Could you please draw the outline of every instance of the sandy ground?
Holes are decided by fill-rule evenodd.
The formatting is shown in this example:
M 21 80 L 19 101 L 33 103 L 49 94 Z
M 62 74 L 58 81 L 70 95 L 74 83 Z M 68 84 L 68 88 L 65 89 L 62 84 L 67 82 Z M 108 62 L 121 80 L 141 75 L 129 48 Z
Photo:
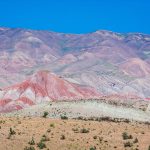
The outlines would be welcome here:
M 43 142 L 46 146 L 45 150 L 89 150 L 94 147 L 98 150 L 115 150 L 113 149 L 120 150 L 148 150 L 150 143 L 150 125 L 133 122 L 129 123 L 121 122 L 119 123 L 103 121 L 100 122 L 96 121 L 91 121 L 75 120 L 71 119 L 67 120 L 57 119 L 44 118 L 40 117 L 18 117 L 20 118 L 14 117 L 0 117 L 0 150 L 24 150 L 25 146 L 29 147 L 33 145 L 27 144 L 31 140 L 33 136 L 35 143 L 33 147 L 38 150 L 37 143 L 41 140 L 43 135 L 47 140 Z M 134 137 L 131 139 L 123 140 L 122 133 L 126 131 L 128 135 L 132 135 Z M 133 144 L 131 147 L 124 147 L 124 143 L 129 142 Z M 14 135 L 9 136 L 10 128 L 16 132 Z M 88 133 L 81 133 L 81 129 L 85 129 L 89 131 Z M 134 142 L 135 138 L 138 138 L 138 143 Z M 61 138 L 64 134 L 64 139 Z

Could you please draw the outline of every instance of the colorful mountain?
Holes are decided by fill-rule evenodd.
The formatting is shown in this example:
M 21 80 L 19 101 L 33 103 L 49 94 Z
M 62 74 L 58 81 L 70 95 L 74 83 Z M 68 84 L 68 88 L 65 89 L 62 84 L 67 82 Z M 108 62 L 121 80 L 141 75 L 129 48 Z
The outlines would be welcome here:
M 4 88 L 21 82 L 33 74 L 40 70 L 50 70 L 59 76 L 63 77 L 64 79 L 76 84 L 90 86 L 97 90 L 100 93 L 104 95 L 135 95 L 139 97 L 146 98 L 150 98 L 150 75 L 149 77 L 150 69 L 150 35 L 139 33 L 127 33 L 125 34 L 102 30 L 86 34 L 71 34 L 59 33 L 48 31 L 41 31 L 16 28 L 0 28 L 0 88 Z
M 42 103 L 48 101 L 57 101 L 68 100 L 66 101 L 76 100 L 87 99 L 98 98 L 101 96 L 100 95 L 97 91 L 92 88 L 87 86 L 83 86 L 69 82 L 51 72 L 47 71 L 39 71 L 39 72 L 33 75 L 28 79 L 18 84 L 5 88 L 0 91 L 0 112 L 9 112 L 14 110 L 18 110 L 29 106 Z

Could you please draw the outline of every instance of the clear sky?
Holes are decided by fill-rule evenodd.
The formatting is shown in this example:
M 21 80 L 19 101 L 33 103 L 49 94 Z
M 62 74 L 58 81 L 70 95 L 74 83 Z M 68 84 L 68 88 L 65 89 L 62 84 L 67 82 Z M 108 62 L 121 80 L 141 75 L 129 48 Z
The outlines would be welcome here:
M 49 30 L 60 32 L 71 33 L 85 33 L 92 32 L 96 30 L 109 30 L 117 32 L 141 32 L 150 34 L 150 0 L 0 0 L 0 26 L 11 27 L 17 27 L 34 29 Z

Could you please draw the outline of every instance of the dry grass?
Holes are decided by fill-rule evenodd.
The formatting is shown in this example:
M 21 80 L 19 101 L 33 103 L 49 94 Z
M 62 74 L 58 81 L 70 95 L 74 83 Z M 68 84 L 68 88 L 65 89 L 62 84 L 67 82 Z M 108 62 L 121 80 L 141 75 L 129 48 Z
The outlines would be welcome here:
M 43 118 L 28 118 L 30 117 L 22 118 L 3 118 L 2 116 L 0 123 L 1 128 L 0 129 L 0 150 L 24 150 L 25 146 L 29 147 L 31 146 L 38 150 L 37 144 L 42 140 L 42 141 L 46 146 L 45 150 L 89 150 L 96 147 L 96 150 L 114 150 L 112 149 L 121 150 L 125 150 L 125 149 L 129 150 L 133 149 L 134 150 L 148 150 L 150 143 L 150 126 L 148 125 L 136 123 L 129 123 L 121 122 L 119 123 L 103 121 L 101 122 L 94 121 L 72 120 L 68 119 L 68 120 L 55 119 Z M 124 132 L 128 133 L 128 134 L 133 136 L 133 138 L 124 140 L 122 136 Z M 8 139 L 10 128 L 17 133 L 12 135 Z M 31 145 L 29 144 L 32 139 L 34 139 L 35 144 Z M 128 147 L 128 143 L 131 143 L 132 147 Z M 84 129 L 89 132 L 80 132 Z M 138 141 L 134 142 L 137 137 Z M 124 146 L 126 142 L 127 147 Z

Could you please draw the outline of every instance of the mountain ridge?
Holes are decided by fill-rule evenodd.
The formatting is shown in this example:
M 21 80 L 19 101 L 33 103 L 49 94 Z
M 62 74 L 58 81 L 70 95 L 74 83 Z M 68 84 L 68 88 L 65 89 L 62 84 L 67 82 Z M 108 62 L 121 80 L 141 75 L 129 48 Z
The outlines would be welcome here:
M 33 29 L 29 28 L 17 27 L 10 27 L 0 26 L 0 30 L 1 30 L 16 29 L 28 31 L 40 31 L 53 33 L 64 34 L 68 34 L 73 35 L 74 34 L 75 35 L 90 34 L 98 32 L 105 32 L 118 34 L 127 35 L 132 35 L 136 34 L 141 35 L 148 35 L 149 37 L 150 34 L 149 33 L 139 32 L 121 32 L 115 31 L 104 29 L 99 29 L 92 31 L 84 33 L 73 33 L 69 32 L 71 33 L 65 32 L 62 31 L 62 32 L 50 30 L 48 29 Z
M 10 29 L 6 30 L 0 30 L 0 66 L 1 70 L 0 75 L 0 82 L 1 80 L 0 88 L 7 87 L 21 82 L 27 78 L 31 75 L 43 69 L 50 70 L 59 76 L 63 77 L 65 80 L 82 85 L 91 86 L 95 89 L 100 93 L 106 95 L 118 94 L 119 95 L 125 95 L 132 94 L 142 98 L 150 98 L 150 80 L 149 73 L 150 47 L 150 35 L 147 35 L 139 33 L 130 33 L 126 34 L 116 33 L 115 32 L 102 30 L 86 34 L 69 34 L 53 32 L 49 31 L 35 30 L 29 30 L 18 28 Z M 138 66 L 142 67 L 135 67 L 135 65 L 130 65 L 130 60 L 134 59 L 135 58 L 142 61 L 138 61 Z M 144 76 L 143 74 L 143 70 L 145 70 Z M 136 74 L 138 71 L 140 75 Z M 134 71 L 136 73 L 131 73 Z

